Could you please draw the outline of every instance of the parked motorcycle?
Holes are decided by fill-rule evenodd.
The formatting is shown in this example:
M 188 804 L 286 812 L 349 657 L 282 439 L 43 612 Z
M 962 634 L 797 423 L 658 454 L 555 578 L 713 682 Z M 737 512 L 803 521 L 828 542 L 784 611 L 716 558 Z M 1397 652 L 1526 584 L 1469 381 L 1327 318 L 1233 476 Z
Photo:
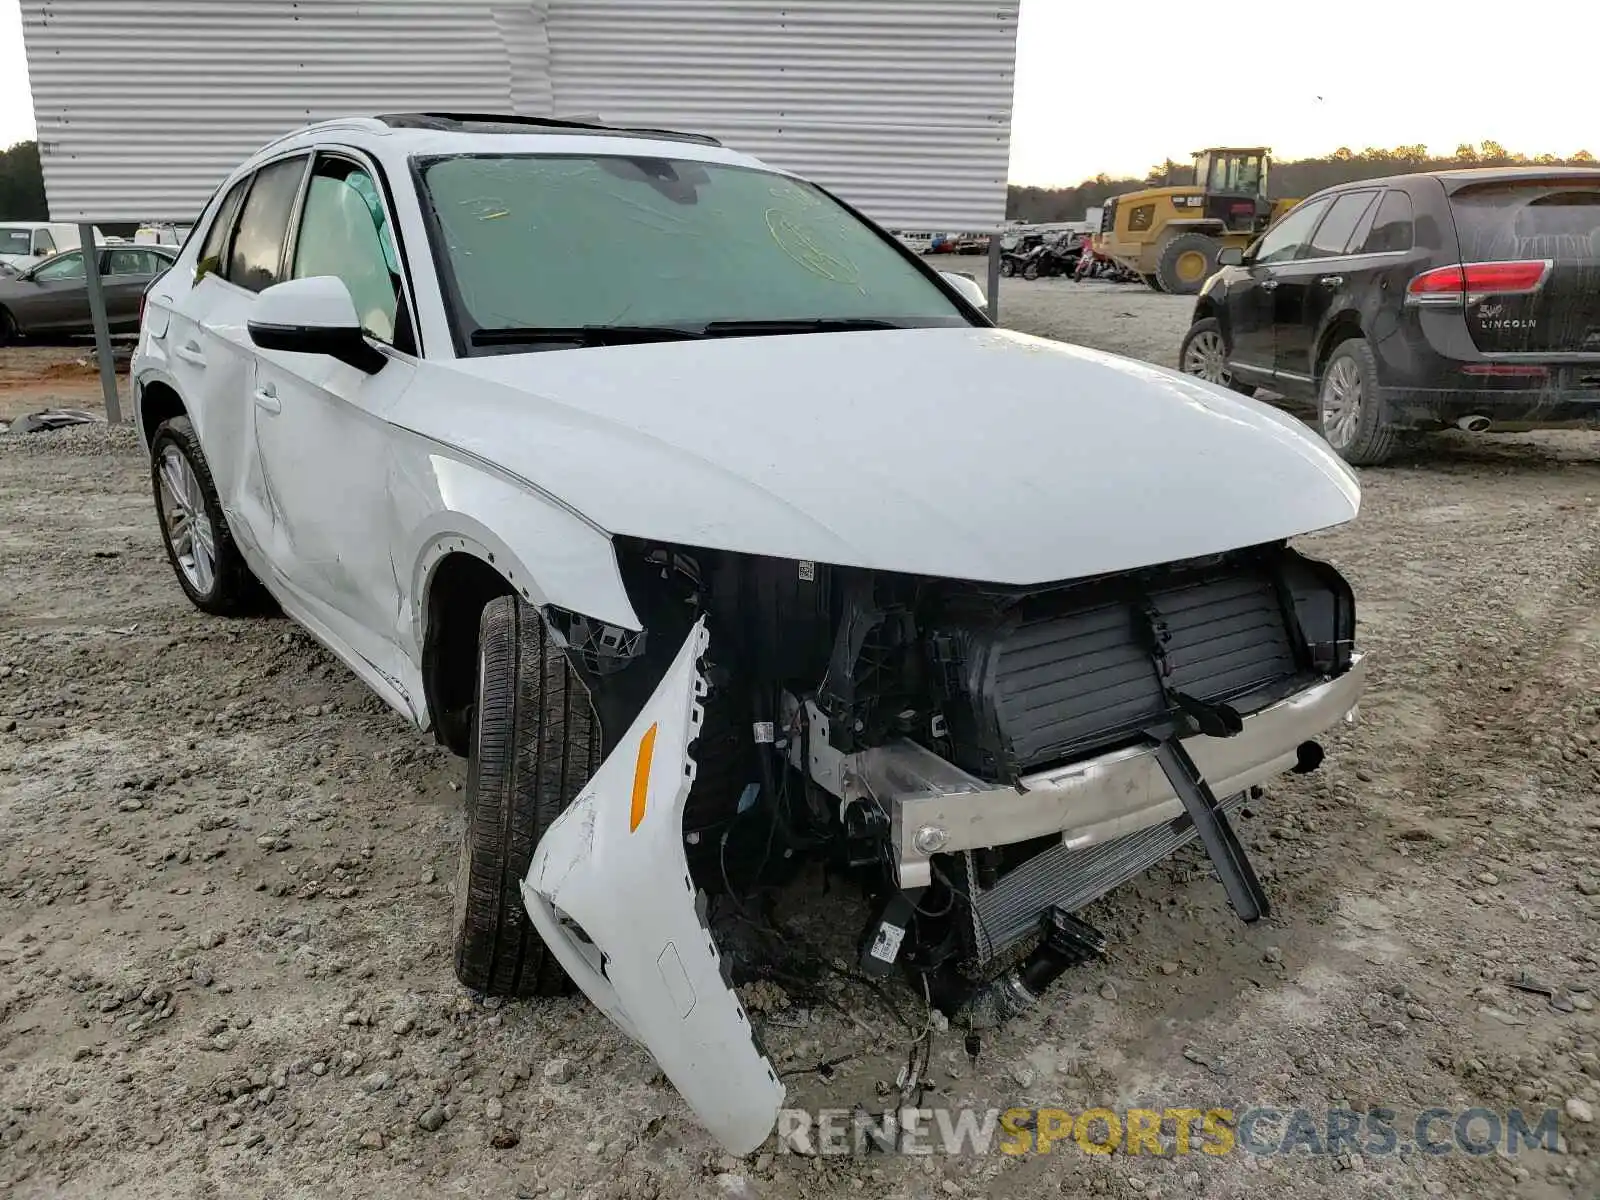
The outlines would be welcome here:
M 1029 260 L 1030 253 L 1044 243 L 1041 235 L 1031 234 L 1018 238 L 1010 248 L 1003 251 L 1000 268 L 1001 275 L 1007 278 L 1022 274 Z
M 1062 275 L 1070 275 L 1080 259 L 1079 251 L 1064 241 L 1042 243 L 1029 252 L 1019 273 L 1027 280 Z
M 1073 276 L 1074 280 L 1099 279 L 1111 282 L 1141 282 L 1139 275 L 1110 257 L 1095 252 L 1089 244 L 1085 243 L 1082 254 Z

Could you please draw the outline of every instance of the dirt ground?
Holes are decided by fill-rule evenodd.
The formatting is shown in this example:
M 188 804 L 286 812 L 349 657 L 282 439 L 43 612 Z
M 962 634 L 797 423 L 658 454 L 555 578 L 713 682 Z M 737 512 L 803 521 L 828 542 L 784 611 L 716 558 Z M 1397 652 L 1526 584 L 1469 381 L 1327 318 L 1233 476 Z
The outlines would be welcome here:
M 768 1148 L 743 1160 L 722 1156 L 642 1052 L 583 1001 L 501 1006 L 474 1000 L 453 981 L 447 928 L 464 767 L 387 711 L 338 663 L 284 619 L 214 620 L 188 607 L 161 553 L 145 466 L 129 431 L 102 429 L 0 438 L 0 1196 L 197 1197 L 536 1196 L 556 1200 L 674 1197 L 1018 1196 L 1592 1197 L 1600 1193 L 1600 1018 L 1600 435 L 1442 436 L 1364 478 L 1364 511 L 1353 525 L 1303 542 L 1352 578 L 1373 673 L 1359 721 L 1330 737 L 1322 771 L 1273 784 L 1239 825 L 1275 905 L 1270 920 L 1244 928 L 1195 852 L 1155 869 L 1083 914 L 1113 939 L 1108 962 L 1068 974 L 1037 1008 L 968 1054 L 956 1032 L 933 1035 L 931 1107 L 1394 1109 L 1402 1136 L 1421 1109 L 1560 1111 L 1556 1153 L 1097 1155 L 1063 1142 L 1049 1155 L 812 1157 Z M 890 995 L 905 1022 L 848 979 L 756 989 L 749 1002 L 795 1104 L 884 1110 L 920 1021 L 917 997 L 898 985 Z M 1189 304 L 1135 287 L 1006 281 L 1005 324 L 1171 364 Z M 98 382 L 67 350 L 0 354 L 0 418 L 51 403 L 94 403 Z M 831 943 L 861 919 L 850 899 L 796 888 L 785 902 L 800 946 Z

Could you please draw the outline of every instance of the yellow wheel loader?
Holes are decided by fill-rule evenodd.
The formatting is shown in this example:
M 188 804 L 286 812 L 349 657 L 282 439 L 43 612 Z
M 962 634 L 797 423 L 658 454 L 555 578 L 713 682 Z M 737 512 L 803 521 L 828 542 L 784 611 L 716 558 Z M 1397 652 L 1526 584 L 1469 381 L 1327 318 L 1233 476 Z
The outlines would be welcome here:
M 1224 246 L 1245 247 L 1298 200 L 1268 201 L 1267 186 L 1270 151 L 1263 147 L 1249 148 L 1210 148 L 1194 153 L 1194 184 L 1152 187 L 1114 197 L 1103 204 L 1101 230 L 1094 239 L 1094 249 L 1140 275 L 1151 288 L 1177 294 L 1195 294 L 1217 267 L 1217 255 Z

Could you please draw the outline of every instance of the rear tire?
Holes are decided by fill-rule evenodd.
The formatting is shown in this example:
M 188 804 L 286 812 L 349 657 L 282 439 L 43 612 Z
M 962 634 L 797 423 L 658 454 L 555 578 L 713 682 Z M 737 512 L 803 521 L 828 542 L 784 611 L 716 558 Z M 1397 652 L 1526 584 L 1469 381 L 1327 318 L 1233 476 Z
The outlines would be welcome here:
M 1012 277 L 1015 273 L 1015 266 L 1010 260 L 1003 260 L 1000 267 L 1000 273 L 1002 277 Z
M 490 995 L 510 997 L 555 996 L 570 992 L 571 983 L 528 919 L 519 887 L 541 837 L 584 787 L 603 757 L 600 726 L 588 692 L 536 609 L 512 595 L 491 599 L 480 620 L 477 699 L 471 722 L 465 829 L 459 853 L 454 916 L 455 972 L 463 985 Z
M 9 346 L 20 340 L 20 333 L 13 316 L 6 308 L 0 306 L 0 346 Z
M 1155 274 L 1163 290 L 1171 294 L 1186 295 L 1198 294 L 1206 279 L 1216 270 L 1220 246 L 1216 239 L 1199 232 L 1179 233 L 1166 242 L 1160 251 Z
M 1140 278 L 1148 288 L 1159 293 L 1165 290 L 1157 276 L 1153 274 L 1145 274 L 1140 276 Z
M 1340 343 L 1325 364 L 1319 381 L 1317 407 L 1320 432 L 1334 450 L 1354 466 L 1377 466 L 1388 460 L 1397 448 L 1399 431 L 1389 423 L 1387 405 L 1378 381 L 1376 359 L 1366 339 L 1355 337 Z
M 1029 280 L 1036 280 L 1039 276 L 1039 267 L 1037 263 L 1033 262 L 1029 262 L 1024 268 L 1022 274 L 1023 278 Z
M 232 616 L 262 611 L 270 607 L 268 596 L 245 562 L 234 541 L 221 507 L 207 461 L 188 415 L 178 415 L 159 425 L 151 441 L 151 475 L 153 492 L 167 556 L 181 587 L 195 607 L 214 615 Z

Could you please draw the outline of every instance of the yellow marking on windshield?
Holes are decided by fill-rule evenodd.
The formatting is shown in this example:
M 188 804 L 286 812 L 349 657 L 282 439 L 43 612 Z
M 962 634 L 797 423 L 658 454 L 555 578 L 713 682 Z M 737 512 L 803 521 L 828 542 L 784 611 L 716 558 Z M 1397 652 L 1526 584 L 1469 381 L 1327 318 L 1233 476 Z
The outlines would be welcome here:
M 825 250 L 790 216 L 775 208 L 768 208 L 765 214 L 767 228 L 775 244 L 791 259 L 814 274 L 831 281 L 854 286 L 864 295 L 865 291 L 859 284 L 859 269 L 849 260 L 836 257 Z

